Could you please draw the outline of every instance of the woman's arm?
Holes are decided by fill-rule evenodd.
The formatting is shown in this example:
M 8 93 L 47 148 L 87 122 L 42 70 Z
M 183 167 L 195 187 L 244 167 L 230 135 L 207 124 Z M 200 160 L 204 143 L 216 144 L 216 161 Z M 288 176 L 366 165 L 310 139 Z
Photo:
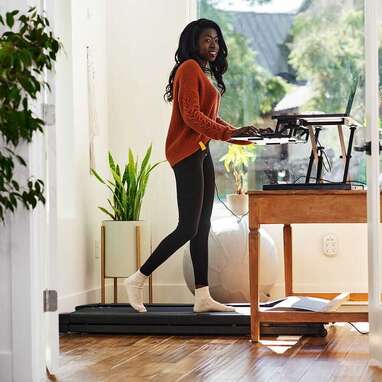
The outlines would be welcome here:
M 248 141 L 232 140 L 231 139 L 226 141 L 229 143 L 231 143 L 241 145 L 248 145 L 253 143 Z M 216 117 L 216 121 L 220 124 L 230 127 L 235 129 L 235 127 L 222 119 L 218 116 Z
M 218 116 L 216 118 L 216 122 L 223 125 L 233 128 L 235 128 L 235 127 L 224 120 Z
M 199 98 L 197 69 L 196 67 L 198 64 L 192 60 L 179 67 L 178 86 L 178 99 L 180 111 L 184 121 L 192 129 L 213 139 L 226 141 L 230 139 L 235 128 L 217 122 L 210 118 L 200 111 L 200 103 Z

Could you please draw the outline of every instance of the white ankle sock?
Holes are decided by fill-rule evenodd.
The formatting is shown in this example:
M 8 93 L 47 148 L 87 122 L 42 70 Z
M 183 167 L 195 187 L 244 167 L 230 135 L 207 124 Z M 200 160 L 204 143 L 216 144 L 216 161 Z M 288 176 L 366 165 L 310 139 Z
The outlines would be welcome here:
M 130 305 L 136 310 L 140 312 L 145 312 L 147 311 L 143 304 L 143 290 L 144 282 L 149 277 L 145 275 L 138 269 L 136 272 L 127 278 L 124 282 L 128 297 Z
M 210 295 L 208 286 L 203 287 L 195 289 L 195 298 L 194 309 L 193 307 L 194 312 L 206 312 L 211 311 L 232 312 L 236 309 L 233 307 L 222 304 L 214 300 Z

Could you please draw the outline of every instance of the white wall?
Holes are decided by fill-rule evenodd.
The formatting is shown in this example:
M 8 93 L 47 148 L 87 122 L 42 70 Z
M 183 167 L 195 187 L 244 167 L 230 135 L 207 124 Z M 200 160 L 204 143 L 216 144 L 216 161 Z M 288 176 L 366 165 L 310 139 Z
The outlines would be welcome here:
M 175 62 L 174 57 L 180 34 L 186 24 L 196 18 L 196 2 L 192 0 L 112 0 L 107 6 L 107 30 L 109 135 L 109 148 L 120 163 L 126 163 L 129 147 L 142 158 L 149 144 L 153 143 L 152 163 L 165 159 L 164 145 L 171 114 L 171 106 L 162 99 L 170 72 Z M 175 179 L 171 168 L 166 161 L 153 171 L 147 187 L 147 191 L 143 204 L 141 218 L 149 220 L 152 226 L 152 244 L 154 249 L 165 236 L 175 229 L 178 220 Z M 192 300 L 192 296 L 185 287 L 182 269 L 182 250 L 180 250 L 153 273 L 154 291 L 154 302 L 163 302 Z M 121 289 L 121 298 L 125 296 Z
M 97 1 L 72 2 L 72 9 L 63 7 L 61 14 L 61 37 L 66 49 L 66 56 L 61 55 L 57 65 L 57 120 L 58 244 L 60 277 L 59 284 L 59 312 L 72 311 L 76 305 L 100 301 L 100 259 L 95 257 L 95 251 L 99 249 L 100 225 L 105 216 L 96 208 L 100 205 L 105 206 L 107 193 L 103 186 L 89 175 L 86 55 L 86 45 L 92 45 L 95 65 L 98 127 L 100 132 L 96 140 L 96 169 L 101 175 L 108 176 L 107 152 L 109 148 L 117 160 L 122 163 L 126 161 L 129 147 L 142 158 L 149 144 L 153 143 L 152 163 L 165 159 L 164 144 L 172 107 L 164 102 L 162 96 L 173 63 L 180 32 L 196 11 L 194 0 L 130 1 Z M 153 248 L 167 234 L 177 226 L 177 210 L 174 178 L 170 166 L 165 162 L 152 173 L 143 205 L 141 219 L 149 219 L 152 224 Z M 183 281 L 180 256 L 175 256 L 154 274 L 154 301 L 180 301 L 192 298 Z M 124 288 L 120 285 L 119 302 L 127 301 Z M 112 301 L 112 286 L 108 282 L 107 300 Z
M 292 225 L 293 233 L 293 274 L 294 292 L 337 292 L 341 291 L 358 292 L 367 292 L 367 241 L 366 224 L 334 224 L 322 225 L 314 224 L 312 225 Z M 322 237 L 329 233 L 334 233 L 338 240 L 338 254 L 334 257 L 328 257 L 323 254 L 322 245 Z M 283 255 L 282 225 L 265 225 L 264 227 L 275 240 L 281 259 Z M 284 281 L 283 269 L 280 268 L 275 286 L 271 292 L 272 297 L 282 297 Z
M 57 208 L 58 218 L 58 247 L 60 278 L 59 287 L 59 311 L 71 311 L 75 305 L 99 301 L 99 259 L 95 258 L 95 248 L 100 236 L 99 226 L 102 216 L 96 206 L 104 204 L 106 192 L 89 172 L 89 136 L 86 46 L 91 46 L 95 70 L 95 87 L 98 134 L 95 140 L 95 157 L 97 170 L 104 174 L 106 167 L 106 157 L 108 144 L 107 128 L 106 41 L 106 0 L 71 2 L 62 0 L 62 8 L 59 14 L 61 30 L 57 31 L 65 47 L 66 55 L 61 54 L 56 67 L 57 79 L 56 89 L 57 97 L 57 160 L 58 204 Z

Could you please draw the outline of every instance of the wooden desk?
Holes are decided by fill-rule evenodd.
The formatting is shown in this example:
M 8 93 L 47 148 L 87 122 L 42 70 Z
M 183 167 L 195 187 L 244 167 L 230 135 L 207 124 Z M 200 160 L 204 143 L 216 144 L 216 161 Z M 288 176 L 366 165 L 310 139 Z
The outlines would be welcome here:
M 366 192 L 362 191 L 316 190 L 292 191 L 278 191 L 249 191 L 249 262 L 251 317 L 251 339 L 255 342 L 259 341 L 260 322 L 368 322 L 367 304 L 363 303 L 363 312 L 362 306 L 344 309 L 341 312 L 342 297 L 335 293 L 298 293 L 293 291 L 292 260 L 292 224 L 327 223 L 363 223 L 367 222 Z M 259 262 L 260 244 L 259 229 L 261 224 L 283 224 L 285 295 L 305 295 L 324 298 L 334 299 L 331 305 L 331 310 L 327 312 L 299 312 L 281 311 L 274 312 L 266 311 L 259 309 Z M 367 301 L 367 293 L 352 293 L 347 298 L 353 301 Z

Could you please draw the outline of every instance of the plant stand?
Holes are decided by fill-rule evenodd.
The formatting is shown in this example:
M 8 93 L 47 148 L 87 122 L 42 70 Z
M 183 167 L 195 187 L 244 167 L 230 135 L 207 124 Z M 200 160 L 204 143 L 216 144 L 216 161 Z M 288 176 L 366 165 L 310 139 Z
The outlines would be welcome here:
M 118 296 L 117 283 L 118 277 L 111 277 L 105 276 L 105 246 L 106 240 L 105 231 L 105 227 L 103 224 L 101 227 L 101 303 L 105 305 L 105 284 L 106 278 L 112 278 L 114 283 L 114 303 L 116 304 L 118 300 Z M 135 248 L 136 256 L 136 269 L 138 270 L 141 265 L 141 227 L 136 226 L 135 232 L 136 238 L 136 250 Z M 149 303 L 153 303 L 152 277 L 150 274 L 149 279 Z

